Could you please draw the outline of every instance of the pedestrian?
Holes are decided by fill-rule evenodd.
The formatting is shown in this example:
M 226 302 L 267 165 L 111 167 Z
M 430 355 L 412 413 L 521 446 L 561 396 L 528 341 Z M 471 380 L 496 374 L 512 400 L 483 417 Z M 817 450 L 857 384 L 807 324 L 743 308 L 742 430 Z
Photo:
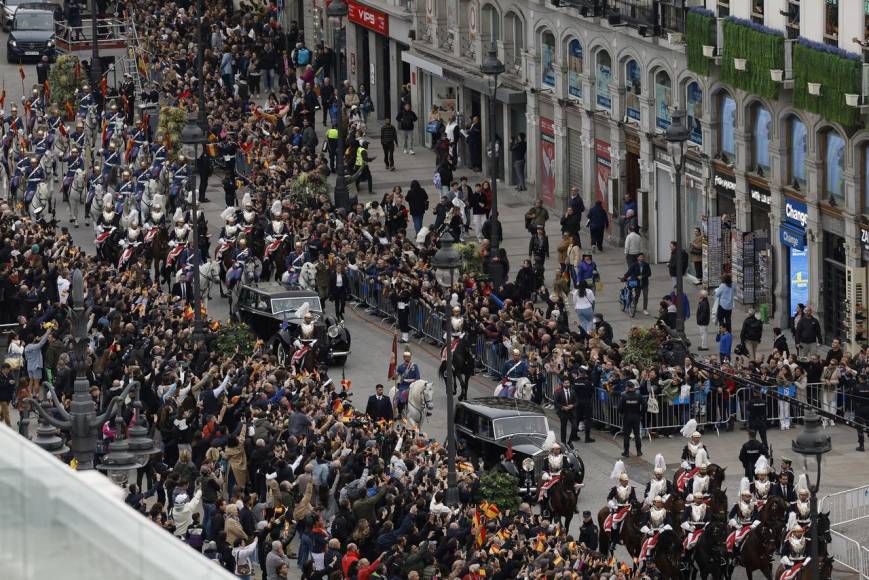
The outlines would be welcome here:
M 198 203 L 209 203 L 210 201 L 206 196 L 210 176 L 213 174 L 212 159 L 204 149 L 197 159 L 196 164 L 199 182 L 198 183 Z
M 649 316 L 648 307 L 649 281 L 652 275 L 651 268 L 644 253 L 641 252 L 637 254 L 637 258 L 635 262 L 630 264 L 623 278 L 625 280 L 636 280 L 638 284 L 636 291 L 642 298 L 642 308 L 644 315 Z M 640 300 L 638 295 L 635 300 Z
M 577 433 L 576 395 L 569 380 L 564 379 L 554 395 L 554 402 L 560 422 L 560 440 L 567 447 L 572 448 L 572 442 L 578 440 Z M 570 433 L 568 437 L 568 426 L 570 429 Z
M 702 266 L 703 254 L 703 236 L 700 228 L 694 228 L 693 233 L 693 238 L 690 244 L 689 254 L 693 267 L 693 272 L 698 284 L 703 282 L 703 270 Z
M 723 324 L 729 329 L 731 328 L 732 314 L 734 303 L 734 289 L 732 285 L 732 278 L 730 274 L 724 274 L 718 287 L 715 291 L 714 295 L 717 306 L 716 311 L 716 320 L 719 325 Z
M 593 426 L 593 405 L 595 392 L 595 388 L 589 375 L 587 370 L 578 365 L 573 365 L 576 371 L 572 373 L 572 382 L 577 398 L 577 420 L 582 423 L 585 443 L 594 443 L 595 439 L 591 437 Z M 578 370 L 575 366 L 579 366 Z
M 373 194 L 373 178 L 369 164 L 377 158 L 373 156 L 369 156 L 367 151 L 368 143 L 364 138 L 359 144 L 356 150 L 356 154 L 354 168 L 354 179 L 357 189 L 357 193 L 361 191 L 361 182 L 367 181 L 369 194 Z
M 49 78 L 51 64 L 50 63 L 48 56 L 42 56 L 39 63 L 36 65 L 37 81 L 40 87 L 44 87 Z
M 11 427 L 10 405 L 12 402 L 15 388 L 11 365 L 5 361 L 0 367 L 0 421 L 4 422 Z
M 595 297 L 595 293 L 587 286 L 585 280 L 580 280 L 576 288 L 570 293 L 573 301 L 573 307 L 575 311 L 580 325 L 586 332 L 590 333 L 594 328 L 593 324 Z
M 380 132 L 380 139 L 384 154 L 384 160 L 387 170 L 393 171 L 395 170 L 394 159 L 394 153 L 395 147 L 398 141 L 398 137 L 397 132 L 390 119 L 386 117 Z
M 700 290 L 696 314 L 696 320 L 699 336 L 699 344 L 698 351 L 708 351 L 708 328 L 711 321 L 711 312 L 709 300 L 705 290 Z
M 546 223 L 550 217 L 547 209 L 543 207 L 543 203 L 541 199 L 537 199 L 532 207 L 525 213 L 525 226 L 527 231 L 533 235 L 537 228 L 541 226 L 545 227 Z
M 762 340 L 763 328 L 763 324 L 753 309 L 749 309 L 748 314 L 743 323 L 740 334 L 740 341 L 747 349 L 751 361 L 756 361 L 758 346 Z
M 322 123 L 324 127 L 328 126 L 327 124 L 329 112 L 336 95 L 334 86 L 327 75 L 323 80 L 319 87 L 320 95 L 320 104 L 322 112 Z
M 773 332 L 774 336 L 773 349 L 784 356 L 786 358 L 790 356 L 789 348 L 786 337 L 783 333 L 781 328 L 777 327 L 773 327 Z
M 629 450 L 631 438 L 633 435 L 637 456 L 642 458 L 642 439 L 640 430 L 640 426 L 645 413 L 645 403 L 637 391 L 638 385 L 638 380 L 632 379 L 627 382 L 627 390 L 619 402 L 618 411 L 622 418 L 623 451 L 621 456 L 626 458 L 630 456 Z
M 329 290 L 329 297 L 334 302 L 336 318 L 339 322 L 343 322 L 346 302 L 350 295 L 349 280 L 344 269 L 344 265 L 339 263 L 330 275 Z
M 688 254 L 684 249 L 680 249 L 677 254 L 677 246 L 675 241 L 670 241 L 670 257 L 668 263 L 668 272 L 671 278 L 672 287 L 676 288 L 678 279 L 682 277 L 686 274 L 688 266 Z
M 465 140 L 468 150 L 470 161 L 471 170 L 478 173 L 482 172 L 482 146 L 480 122 L 479 116 L 472 116 L 471 122 L 466 132 Z
M 525 172 L 525 168 L 527 145 L 525 133 L 520 132 L 511 139 L 511 145 L 510 149 L 513 156 L 513 165 L 515 181 L 517 185 L 517 191 L 526 191 Z
M 393 417 L 392 401 L 388 397 L 384 395 L 384 386 L 378 383 L 375 388 L 375 394 L 369 396 L 366 407 L 366 415 L 375 423 L 381 420 L 387 421 L 391 421 Z
M 529 244 L 528 255 L 532 258 L 535 270 L 538 280 L 538 287 L 543 286 L 543 280 L 546 260 L 549 256 L 549 242 L 543 225 L 538 225 L 532 235 Z
M 642 251 L 642 238 L 638 232 L 636 227 L 632 227 L 625 238 L 624 247 L 624 252 L 626 259 L 626 263 L 628 270 L 636 262 L 638 257 Z
M 408 205 L 408 209 L 414 225 L 415 232 L 418 234 L 422 228 L 424 215 L 429 207 L 429 198 L 427 193 L 421 186 L 417 180 L 412 180 L 405 198 Z
M 398 128 L 402 135 L 402 145 L 404 154 L 415 155 L 413 148 L 414 132 L 414 128 L 418 118 L 415 112 L 412 111 L 410 103 L 406 103 L 401 111 L 397 115 L 396 120 L 398 124 Z
M 604 232 L 609 226 L 609 218 L 606 211 L 603 207 L 601 201 L 597 200 L 591 210 L 589 211 L 587 224 L 590 232 L 592 249 L 597 246 L 598 251 L 603 251 L 603 240 Z
M 719 343 L 719 357 L 721 363 L 730 362 L 732 347 L 732 336 L 728 328 L 725 324 L 721 323 L 719 326 L 719 330 L 715 341 Z
M 489 212 L 488 203 L 482 187 L 482 183 L 477 183 L 474 188 L 469 198 L 469 204 L 471 208 L 472 216 L 472 223 L 475 235 L 478 241 L 483 240 L 483 225 Z
M 573 213 L 581 225 L 582 215 L 585 211 L 585 206 L 584 201 L 579 193 L 579 187 L 571 187 L 568 202 L 568 207 L 573 210 Z
M 804 357 L 812 356 L 818 352 L 817 346 L 822 344 L 822 333 L 820 325 L 818 321 L 813 315 L 813 308 L 808 305 L 796 326 L 795 337 L 798 347 L 800 355 Z

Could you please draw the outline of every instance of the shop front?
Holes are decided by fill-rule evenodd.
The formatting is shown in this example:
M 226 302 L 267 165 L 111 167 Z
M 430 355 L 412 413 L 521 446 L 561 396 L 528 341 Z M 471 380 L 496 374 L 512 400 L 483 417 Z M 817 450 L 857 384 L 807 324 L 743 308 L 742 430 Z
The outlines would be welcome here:
M 783 292 L 788 309 L 788 316 L 793 318 L 798 304 L 806 305 L 809 301 L 810 292 L 809 263 L 808 247 L 806 237 L 806 225 L 808 218 L 808 212 L 805 202 L 786 196 L 784 219 L 779 227 L 779 238 L 783 246 L 787 248 L 784 267 L 788 274 L 788 283 Z
M 736 186 L 735 179 L 732 173 L 727 173 L 720 170 L 716 170 L 713 177 L 713 186 L 715 194 L 715 210 L 714 215 L 721 216 L 727 216 L 729 220 L 733 221 L 735 214 L 735 194 Z
M 823 236 L 823 289 L 822 293 L 823 309 L 823 327 L 824 341 L 829 345 L 834 338 L 846 339 L 850 331 L 847 325 L 848 315 L 848 280 L 847 276 L 845 238 L 837 234 L 843 230 L 824 229 Z

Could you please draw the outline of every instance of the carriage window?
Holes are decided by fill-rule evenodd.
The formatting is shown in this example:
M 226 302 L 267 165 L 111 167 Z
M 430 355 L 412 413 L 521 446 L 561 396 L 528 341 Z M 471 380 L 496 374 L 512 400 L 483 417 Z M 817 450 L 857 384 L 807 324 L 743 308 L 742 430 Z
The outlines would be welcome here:
M 255 294 L 248 290 L 242 290 L 239 302 L 241 306 L 250 307 L 254 307 L 255 298 Z
M 522 415 L 524 416 L 508 417 L 493 420 L 495 431 L 495 437 L 499 439 L 516 435 L 538 435 L 547 436 L 549 429 L 546 417 L 541 415 Z
M 477 434 L 484 437 L 491 438 L 493 437 L 492 424 L 489 418 L 482 416 L 478 416 L 478 423 Z
M 255 308 L 262 311 L 267 311 L 269 307 L 268 301 L 264 295 L 256 295 L 256 304 Z
M 317 313 L 322 312 L 322 309 L 319 298 L 315 296 L 309 297 L 293 297 L 272 299 L 272 313 L 277 314 L 285 312 L 293 312 L 307 302 L 312 312 Z

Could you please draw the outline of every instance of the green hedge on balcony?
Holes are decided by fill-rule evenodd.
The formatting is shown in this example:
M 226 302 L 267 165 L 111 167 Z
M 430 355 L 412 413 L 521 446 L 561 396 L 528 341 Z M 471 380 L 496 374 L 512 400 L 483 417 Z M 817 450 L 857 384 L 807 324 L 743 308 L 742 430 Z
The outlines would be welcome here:
M 720 79 L 729 85 L 768 99 L 777 99 L 780 85 L 772 80 L 769 70 L 774 69 L 784 69 L 784 38 L 782 34 L 774 30 L 746 21 L 730 17 L 724 23 L 724 49 L 720 72 Z M 743 58 L 747 60 L 747 70 L 739 71 L 735 69 L 734 58 Z
M 799 108 L 822 115 L 826 119 L 840 124 L 846 127 L 854 127 L 859 124 L 861 117 L 859 109 L 846 105 L 845 94 L 860 94 L 862 89 L 862 66 L 858 56 L 801 39 L 794 48 L 794 104 Z M 821 84 L 821 96 L 809 95 L 807 86 L 809 82 Z
M 706 58 L 703 54 L 703 45 L 715 46 L 717 42 L 716 20 L 710 11 L 698 9 L 693 9 L 688 12 L 686 34 L 688 69 L 700 75 L 706 76 L 711 73 L 712 66 L 712 59 Z

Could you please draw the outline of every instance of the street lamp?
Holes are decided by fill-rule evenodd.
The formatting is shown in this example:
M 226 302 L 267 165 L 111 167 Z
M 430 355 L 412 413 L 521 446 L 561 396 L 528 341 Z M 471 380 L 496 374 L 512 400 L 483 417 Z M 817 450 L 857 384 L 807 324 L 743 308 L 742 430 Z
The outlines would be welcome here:
M 682 203 L 681 188 L 682 175 L 685 161 L 685 145 L 690 135 L 690 131 L 685 124 L 686 113 L 684 109 L 678 108 L 672 111 L 671 123 L 666 132 L 666 137 L 675 172 L 676 189 L 675 204 L 676 226 L 675 254 L 676 258 L 676 304 L 677 310 L 676 329 L 684 336 L 683 278 L 682 249 L 683 245 L 682 236 L 682 220 L 681 207 Z
M 454 421 L 453 369 L 452 362 L 452 327 L 447 314 L 446 333 L 446 361 L 445 384 L 447 396 L 447 443 L 448 463 L 447 490 L 445 500 L 445 504 L 452 507 L 458 505 L 459 497 L 457 485 L 456 462 L 456 441 Z M 440 239 L 440 247 L 431 260 L 437 282 L 447 292 L 447 308 L 449 308 L 449 296 L 462 264 L 461 254 L 453 247 L 454 240 L 449 232 L 445 232 Z
M 103 101 L 104 96 L 100 90 L 102 78 L 102 68 L 99 54 L 98 23 L 97 0 L 91 0 L 91 18 L 92 46 L 91 65 L 90 69 L 94 94 L 97 95 L 96 101 L 99 105 L 99 111 L 101 112 L 104 104 Z
M 187 122 L 181 133 L 182 150 L 189 160 L 193 160 L 194 166 L 193 170 L 189 172 L 190 193 L 192 200 L 192 233 L 194 248 L 192 255 L 193 274 L 194 343 L 198 343 L 203 338 L 201 312 L 201 297 L 199 275 L 200 260 L 199 239 L 198 194 L 196 184 L 197 173 L 196 168 L 200 148 L 206 141 L 205 134 L 196 117 L 192 114 L 188 116 Z M 200 79 L 200 88 L 202 85 L 202 79 Z
M 36 436 L 32 441 L 45 450 L 57 457 L 61 457 L 65 455 L 69 452 L 69 448 L 65 445 L 65 441 L 59 434 L 57 428 L 53 426 L 44 418 L 40 418 Z
M 51 400 L 60 419 L 50 415 L 46 411 L 37 401 L 31 398 L 25 400 L 39 413 L 40 417 L 51 425 L 69 433 L 68 441 L 79 470 L 94 470 L 93 461 L 98 432 L 103 424 L 114 417 L 118 409 L 117 404 L 126 398 L 131 388 L 139 384 L 135 381 L 128 383 L 121 394 L 111 399 L 103 415 L 96 415 L 96 404 L 90 394 L 90 384 L 87 378 L 87 352 L 89 341 L 87 330 L 88 319 L 90 312 L 84 305 L 84 281 L 82 271 L 77 269 L 72 273 L 71 294 L 72 306 L 68 315 L 71 323 L 73 347 L 73 358 L 76 375 L 73 394 L 69 412 L 64 408 L 51 383 L 42 383 L 51 392 Z
M 496 290 L 504 283 L 504 266 L 499 259 L 493 263 L 492 258 L 497 255 L 500 243 L 501 231 L 498 214 L 497 171 L 500 155 L 500 148 L 495 145 L 495 107 L 498 84 L 498 75 L 505 73 L 505 64 L 498 59 L 496 42 L 491 42 L 480 68 L 481 72 L 487 79 L 490 90 L 488 97 L 488 148 L 490 152 L 490 165 L 489 170 L 492 194 L 492 206 L 490 216 L 490 247 L 489 274 L 493 285 Z
M 336 165 L 336 180 L 334 194 L 334 200 L 336 208 L 348 209 L 350 201 L 348 187 L 346 179 L 344 148 L 346 139 L 346 127 L 344 119 L 344 104 L 339 97 L 338 110 L 338 131 Z M 340 96 L 340 88 L 343 84 L 344 75 L 342 54 L 345 49 L 344 45 L 345 39 L 343 32 L 343 20 L 348 14 L 348 5 L 342 0 L 333 0 L 326 8 L 327 17 L 332 21 L 333 43 L 337 60 L 335 85 L 336 95 Z
M 816 412 L 808 411 L 804 419 L 804 427 L 797 439 L 792 441 L 792 450 L 803 456 L 810 496 L 810 511 L 811 523 L 810 536 L 811 540 L 810 553 L 810 577 L 819 578 L 818 547 L 818 509 L 817 498 L 821 477 L 823 456 L 832 450 L 830 435 L 821 431 L 820 426 L 820 419 Z M 811 470 L 815 470 L 815 479 L 813 483 L 809 475 Z
M 104 456 L 101 464 L 95 468 L 101 471 L 106 471 L 109 478 L 119 486 L 126 487 L 129 471 L 138 469 L 144 466 L 148 460 L 148 455 L 136 455 L 130 445 L 130 441 L 125 435 L 125 424 L 122 417 L 118 416 L 116 420 L 116 431 L 114 440 L 109 445 L 109 452 Z

